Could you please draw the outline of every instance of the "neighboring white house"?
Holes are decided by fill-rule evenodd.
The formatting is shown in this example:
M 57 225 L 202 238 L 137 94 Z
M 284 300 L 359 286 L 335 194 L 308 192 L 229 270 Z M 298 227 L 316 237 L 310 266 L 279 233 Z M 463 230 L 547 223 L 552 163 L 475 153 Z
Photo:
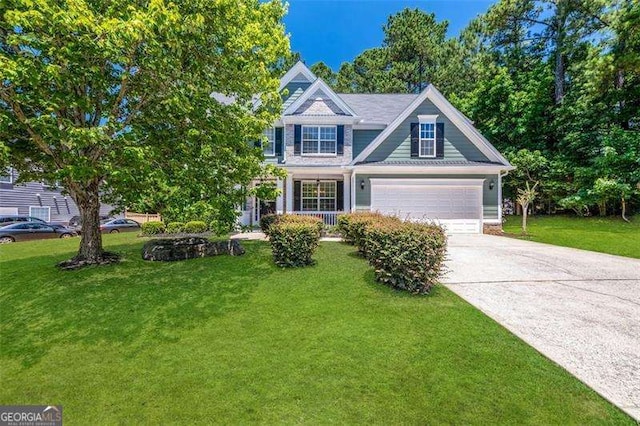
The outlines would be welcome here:
M 282 77 L 280 87 L 284 101 L 283 114 L 265 133 L 269 142 L 263 146 L 266 162 L 277 164 L 288 172 L 286 181 L 276 181 L 283 194 L 275 200 L 250 199 L 243 208 L 241 222 L 248 225 L 257 223 L 262 215 L 273 212 L 321 216 L 327 224 L 335 224 L 337 213 L 355 211 L 378 211 L 413 220 L 432 220 L 445 225 L 449 232 L 480 233 L 486 226 L 501 226 L 501 178 L 514 167 L 479 133 L 470 120 L 450 104 L 434 86 L 430 85 L 420 94 L 337 94 L 323 81 L 315 76 L 301 61 Z

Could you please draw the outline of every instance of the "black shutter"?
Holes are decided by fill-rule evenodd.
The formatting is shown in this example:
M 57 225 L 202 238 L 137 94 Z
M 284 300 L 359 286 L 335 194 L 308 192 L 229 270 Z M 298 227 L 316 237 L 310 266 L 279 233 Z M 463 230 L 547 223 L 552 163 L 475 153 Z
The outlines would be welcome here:
M 301 211 L 301 181 L 297 180 L 299 181 L 294 181 L 294 185 L 293 192 L 294 190 L 293 199 L 293 210 L 296 211 Z
M 436 158 L 444 158 L 444 123 L 436 123 Z
M 419 157 L 419 123 L 411 123 L 410 125 L 411 137 L 411 157 Z
M 300 155 L 301 153 L 301 146 L 302 132 L 301 125 L 295 125 L 294 128 L 294 155 Z
M 343 155 L 344 153 L 344 125 L 338 125 L 337 128 L 337 155 Z
M 337 181 L 336 184 L 336 211 L 343 211 L 344 209 L 344 181 Z
M 281 127 L 276 127 L 275 130 L 275 150 L 276 156 L 282 156 L 283 154 L 284 149 L 283 144 L 283 128 Z
M 255 140 L 254 143 L 254 147 L 257 148 L 262 148 L 262 141 L 260 140 Z

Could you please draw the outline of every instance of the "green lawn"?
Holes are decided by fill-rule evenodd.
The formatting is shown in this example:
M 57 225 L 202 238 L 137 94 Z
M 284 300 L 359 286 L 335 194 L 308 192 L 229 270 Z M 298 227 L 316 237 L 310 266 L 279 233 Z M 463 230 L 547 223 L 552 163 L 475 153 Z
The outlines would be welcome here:
M 535 216 L 528 219 L 527 236 L 523 237 L 519 236 L 521 232 L 521 216 L 509 216 L 504 227 L 504 231 L 522 238 L 540 242 L 630 257 L 640 258 L 640 217 L 634 217 L 630 223 L 625 222 L 620 218 L 602 217 L 590 217 L 586 218 L 566 216 Z
M 0 247 L 1 378 L 0 404 L 62 404 L 67 424 L 204 423 L 259 423 L 517 424 L 634 424 L 629 418 L 576 379 L 442 286 L 429 297 L 414 297 L 392 291 L 374 282 L 372 269 L 350 247 L 340 243 L 321 243 L 317 266 L 298 270 L 281 270 L 273 266 L 266 242 L 245 243 L 247 254 L 242 257 L 221 257 L 160 264 L 140 260 L 141 241 L 128 234 L 105 236 L 107 248 L 124 254 L 123 264 L 59 273 L 52 265 L 72 255 L 77 239 L 10 244 Z

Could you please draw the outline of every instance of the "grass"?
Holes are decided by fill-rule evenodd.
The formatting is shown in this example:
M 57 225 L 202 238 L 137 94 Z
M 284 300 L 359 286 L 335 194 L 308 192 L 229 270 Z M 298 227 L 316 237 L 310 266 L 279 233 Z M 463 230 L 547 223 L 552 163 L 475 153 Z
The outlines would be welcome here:
M 517 237 L 545 243 L 594 251 L 635 258 L 640 258 L 640 218 L 635 216 L 629 224 L 618 217 L 590 217 L 586 218 L 571 216 L 535 216 L 528 219 L 527 236 L 521 236 L 521 216 L 509 216 L 504 227 L 504 231 Z
M 266 242 L 246 242 L 247 254 L 237 258 L 225 256 L 172 263 L 151 263 L 140 260 L 141 241 L 130 234 L 105 235 L 106 248 L 124 254 L 124 261 L 117 265 L 60 273 L 52 265 L 72 255 L 78 240 L 43 241 L 0 246 L 0 352 L 1 368 L 0 404 L 63 404 L 66 424 L 165 423 L 244 423 L 507 424 L 634 424 L 628 417 L 576 379 L 442 286 L 429 297 L 415 297 L 395 292 L 374 282 L 373 272 L 351 247 L 338 243 L 321 243 L 315 267 L 285 271 L 274 267 Z

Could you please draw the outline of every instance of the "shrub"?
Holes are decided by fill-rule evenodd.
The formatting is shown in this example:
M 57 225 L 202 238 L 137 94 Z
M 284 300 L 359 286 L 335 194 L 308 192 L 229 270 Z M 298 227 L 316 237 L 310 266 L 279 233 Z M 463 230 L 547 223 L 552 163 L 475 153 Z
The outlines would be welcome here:
M 183 229 L 185 233 L 193 234 L 202 233 L 206 232 L 208 228 L 205 222 L 201 221 L 189 221 L 184 225 L 184 229 Z
M 421 294 L 428 293 L 438 280 L 446 252 L 446 234 L 440 226 L 381 219 L 369 224 L 366 228 L 363 243 L 365 252 L 370 264 L 374 267 L 377 280 L 395 288 Z
M 270 226 L 269 231 L 270 235 L 269 237 L 272 249 L 274 260 L 277 265 L 283 267 L 298 267 L 310 265 L 314 263 L 312 256 L 318 245 L 320 234 L 319 228 L 315 222 L 294 220 L 290 222 L 286 220 L 279 220 Z
M 368 226 L 376 222 L 384 221 L 388 221 L 396 223 L 400 223 L 400 221 L 397 217 L 385 216 L 379 213 L 371 212 L 362 212 L 340 215 L 338 218 L 338 228 L 345 242 L 357 246 L 361 254 L 366 255 L 366 248 L 364 244 L 365 231 Z
M 284 215 L 279 215 L 277 221 L 284 223 L 295 223 L 306 224 L 314 226 L 317 228 L 318 232 L 321 232 L 324 227 L 324 224 L 321 218 L 316 216 L 306 215 L 282 214 Z
M 166 232 L 171 234 L 183 232 L 185 224 L 182 222 L 171 222 L 167 224 L 165 233 Z
M 272 225 L 278 221 L 279 217 L 278 215 L 274 214 L 268 214 L 260 217 L 260 227 L 263 233 L 268 236 L 269 234 L 269 229 Z
M 153 235 L 160 234 L 165 232 L 165 226 L 163 222 L 157 221 L 150 221 L 141 224 L 142 235 Z

